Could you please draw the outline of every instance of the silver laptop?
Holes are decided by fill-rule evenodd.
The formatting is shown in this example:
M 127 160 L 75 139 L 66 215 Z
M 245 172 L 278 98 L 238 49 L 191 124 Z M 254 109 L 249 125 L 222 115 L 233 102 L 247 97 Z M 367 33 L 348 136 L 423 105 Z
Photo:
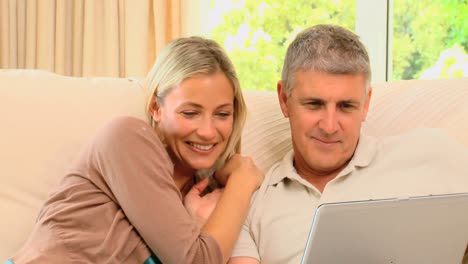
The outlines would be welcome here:
M 421 263 L 442 264 L 461 264 L 465 251 L 468 246 L 468 192 L 459 194 L 440 195 L 405 198 L 321 204 L 316 211 L 302 260 L 302 264 L 399 264 L 417 264 Z

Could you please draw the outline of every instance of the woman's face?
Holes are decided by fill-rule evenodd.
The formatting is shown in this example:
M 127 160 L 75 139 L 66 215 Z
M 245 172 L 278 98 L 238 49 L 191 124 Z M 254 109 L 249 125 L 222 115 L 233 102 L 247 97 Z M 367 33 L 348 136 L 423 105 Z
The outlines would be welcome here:
M 158 124 L 158 129 L 166 144 L 169 153 L 175 165 L 175 170 L 190 174 L 198 170 L 211 168 L 224 150 L 232 131 L 234 118 L 234 94 L 232 85 L 223 73 L 219 72 L 211 75 L 199 75 L 185 80 L 178 86 L 173 88 L 165 97 L 162 104 L 156 107 L 153 117 Z

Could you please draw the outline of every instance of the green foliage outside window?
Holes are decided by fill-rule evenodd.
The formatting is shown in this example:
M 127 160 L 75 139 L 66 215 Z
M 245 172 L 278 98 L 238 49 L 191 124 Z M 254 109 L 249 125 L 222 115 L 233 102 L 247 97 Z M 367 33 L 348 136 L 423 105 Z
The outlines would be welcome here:
M 463 64 L 467 75 L 468 73 L 468 64 L 466 60 L 468 45 L 468 0 L 394 0 L 393 9 L 393 23 L 394 27 L 393 34 L 393 79 L 408 79 L 448 77 L 459 77 L 464 75 L 462 69 L 456 70 L 451 69 L 450 64 L 460 68 Z M 449 56 L 447 62 L 443 62 L 445 57 L 450 50 L 456 50 L 456 57 Z M 432 70 L 432 76 L 423 76 L 428 68 L 440 68 L 439 72 Z M 448 64 L 441 68 L 436 66 L 435 63 L 442 64 Z
M 212 37 L 226 48 L 237 70 L 243 89 L 268 90 L 276 90 L 276 82 L 280 79 L 283 60 L 286 52 L 286 48 L 299 31 L 311 25 L 322 23 L 336 23 L 350 29 L 354 29 L 355 13 L 355 1 L 305 0 L 300 1 L 266 0 L 264 1 L 233 1 L 239 3 L 239 7 L 232 10 L 223 17 L 223 22 L 214 29 Z
M 309 26 L 321 23 L 330 23 L 339 24 L 354 31 L 355 25 L 356 4 L 354 0 L 299 0 L 295 1 L 273 0 L 256 1 L 252 0 L 231 0 L 233 7 L 224 16 L 221 23 L 213 29 L 212 37 L 225 47 L 234 63 L 243 89 L 270 90 L 276 90 L 276 81 L 280 78 L 283 61 L 287 46 L 299 31 Z M 468 72 L 467 54 L 468 44 L 468 0 L 394 0 L 393 11 L 393 72 L 392 76 L 393 80 L 404 79 L 448 77 L 466 76 Z M 213 5 L 219 4 L 218 0 L 213 0 Z

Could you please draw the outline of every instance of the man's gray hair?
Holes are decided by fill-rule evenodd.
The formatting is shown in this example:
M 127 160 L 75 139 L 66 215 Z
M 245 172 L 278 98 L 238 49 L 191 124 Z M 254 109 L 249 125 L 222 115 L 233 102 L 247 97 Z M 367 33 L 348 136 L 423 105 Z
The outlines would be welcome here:
M 337 25 L 320 24 L 306 29 L 299 33 L 291 44 L 289 45 L 283 67 L 282 75 L 282 79 L 286 87 L 287 95 L 290 96 L 292 88 L 294 85 L 294 76 L 297 71 L 315 71 L 336 74 L 364 74 L 366 82 L 366 92 L 368 91 L 371 79 L 371 72 L 369 58 L 366 48 L 360 40 L 358 36 L 349 30 Z

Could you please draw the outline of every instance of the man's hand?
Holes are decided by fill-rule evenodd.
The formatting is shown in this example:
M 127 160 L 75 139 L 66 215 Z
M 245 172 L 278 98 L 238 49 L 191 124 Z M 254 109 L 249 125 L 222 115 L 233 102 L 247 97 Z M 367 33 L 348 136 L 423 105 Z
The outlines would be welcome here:
M 208 185 L 209 181 L 208 177 L 202 180 L 194 185 L 184 198 L 184 205 L 190 215 L 195 216 L 199 218 L 205 222 L 209 217 L 213 211 L 222 193 L 222 189 L 216 189 L 210 193 L 203 196 L 201 195 Z

